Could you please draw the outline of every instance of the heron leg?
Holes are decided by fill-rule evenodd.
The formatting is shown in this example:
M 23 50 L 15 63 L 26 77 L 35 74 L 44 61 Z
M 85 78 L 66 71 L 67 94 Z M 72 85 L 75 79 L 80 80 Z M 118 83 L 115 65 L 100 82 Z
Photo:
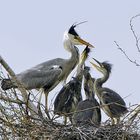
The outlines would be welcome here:
M 72 116 L 69 116 L 69 119 L 72 125 Z
M 114 125 L 115 123 L 115 122 L 114 118 L 111 118 L 111 124 Z
M 42 95 L 43 91 L 42 93 L 42 90 L 39 98 L 37 107 L 38 111 L 38 112 L 42 117 L 41 107 L 40 106 Z
M 116 124 L 119 124 L 120 122 L 120 118 L 116 118 Z
M 68 117 L 64 116 L 64 125 L 68 124 L 67 123 L 67 118 Z
M 48 107 L 48 94 L 49 93 L 45 92 L 45 112 L 48 118 L 49 120 L 50 118 Z

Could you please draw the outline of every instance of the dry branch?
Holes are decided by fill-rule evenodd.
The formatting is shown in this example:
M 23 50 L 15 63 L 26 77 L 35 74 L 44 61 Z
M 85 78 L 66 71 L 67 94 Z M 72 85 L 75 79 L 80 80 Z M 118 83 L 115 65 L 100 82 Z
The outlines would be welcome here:
M 0 62 L 7 71 L 12 78 L 14 82 L 18 85 L 18 89 L 19 89 L 25 102 L 29 104 L 26 105 L 29 107 L 30 112 L 32 116 L 38 118 L 37 111 L 38 111 L 36 107 L 32 102 L 28 101 L 28 95 L 23 85 L 21 85 L 23 84 L 19 82 L 21 81 L 18 81 L 16 77 L 14 72 L 13 71 L 2 57 L 0 55 Z
M 55 119 L 48 121 L 43 115 L 42 117 L 44 118 L 39 119 L 32 117 L 31 116 L 28 120 L 26 114 L 26 102 L 22 101 L 20 95 L 20 91 L 18 94 L 18 90 L 10 90 L 6 92 L 3 92 L 0 88 L 0 113 L 1 111 L 0 118 L 0 138 L 3 139 L 13 139 L 11 140 L 19 139 L 28 140 L 26 139 L 45 140 L 114 140 L 112 139 L 119 140 L 125 139 L 130 140 L 139 140 L 140 138 L 139 134 L 140 132 L 140 112 L 135 118 L 134 120 L 130 125 L 127 117 L 120 123 L 122 124 L 112 126 L 110 125 L 110 121 L 105 121 L 107 122 L 100 124 L 102 125 L 98 127 L 94 125 L 89 123 L 87 124 L 83 124 L 79 126 L 71 125 L 73 124 L 64 125 L 59 122 L 54 118 Z M 34 97 L 32 101 L 34 104 L 36 96 Z M 31 94 L 30 96 L 34 95 L 35 94 Z
M 122 52 L 129 61 L 137 66 L 140 66 L 139 62 L 138 64 L 136 60 L 132 60 L 126 53 L 125 50 L 122 49 L 116 41 L 114 41 L 119 50 Z
M 9 140 L 9 139 L 13 140 L 17 139 L 28 140 L 26 139 L 41 140 L 140 140 L 140 105 L 139 105 L 130 112 L 127 114 L 130 114 L 126 116 L 125 115 L 120 124 L 116 125 L 110 125 L 110 120 L 106 121 L 106 122 L 101 124 L 101 126 L 95 126 L 95 125 L 91 123 L 85 124 L 79 125 L 81 126 L 76 126 L 72 124 L 63 125 L 63 124 L 56 120 L 56 118 L 52 111 L 51 111 L 53 118 L 54 119 L 50 120 L 46 119 L 46 117 L 42 115 L 42 117 L 38 118 L 39 114 L 34 109 L 34 104 L 35 104 L 37 100 L 35 95 L 30 93 L 29 96 L 21 83 L 17 83 L 20 81 L 16 81 L 17 80 L 14 73 L 13 72 L 9 67 L 5 61 L 0 56 L 0 62 L 3 66 L 8 72 L 12 78 L 13 79 L 15 78 L 15 82 L 16 82 L 20 90 L 20 93 L 18 90 L 14 90 L 14 89 L 4 92 L 0 89 L 0 139 L 5 139 Z M 33 115 L 31 113 L 31 117 L 28 113 L 28 108 Z M 41 103 L 41 107 L 44 108 L 42 104 Z M 34 100 L 31 100 L 31 96 L 33 96 L 32 99 Z M 21 100 L 23 96 L 24 100 Z M 92 108 L 87 108 L 90 109 L 94 109 Z M 82 110 L 80 111 L 84 111 L 86 110 Z M 137 113 L 133 113 L 135 112 L 136 111 Z M 31 105 L 32 103 L 33 107 Z M 105 104 L 108 105 L 110 104 Z M 69 114 L 64 114 L 67 115 Z
M 131 30 L 136 42 L 136 46 L 139 53 L 140 53 L 139 41 L 139 37 L 137 36 L 133 26 L 133 22 L 132 24 L 133 20 L 134 20 L 139 17 L 140 17 L 140 14 L 138 14 L 134 16 L 130 19 L 130 26 Z
M 138 52 L 140 53 L 140 47 L 139 43 L 140 37 L 137 36 L 139 35 L 137 35 L 135 30 L 134 29 L 133 21 L 139 17 L 140 17 L 140 14 L 138 14 L 134 16 L 130 19 L 130 23 L 129 26 L 130 24 L 130 29 L 135 39 L 135 44 Z M 116 42 L 118 41 L 114 41 L 116 46 L 118 47 L 118 48 L 124 55 L 129 61 L 130 62 L 136 65 L 136 66 L 140 66 L 140 64 L 136 61 L 138 60 L 134 60 L 130 58 L 124 49 L 120 47 L 120 45 Z

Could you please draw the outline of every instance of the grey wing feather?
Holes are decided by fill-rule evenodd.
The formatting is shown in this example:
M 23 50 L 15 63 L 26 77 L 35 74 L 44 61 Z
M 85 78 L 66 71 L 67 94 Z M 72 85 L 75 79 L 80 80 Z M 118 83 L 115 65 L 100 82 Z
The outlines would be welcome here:
M 74 111 L 76 106 L 77 106 L 78 102 L 82 100 L 81 91 L 81 83 L 75 79 L 72 80 L 65 85 L 60 91 L 57 96 L 54 102 L 54 110 L 55 114 L 68 113 L 72 112 Z
M 50 68 L 44 71 L 39 69 L 31 68 L 33 69 L 28 70 L 17 75 L 17 78 L 24 84 L 25 88 L 29 89 L 40 88 L 41 88 L 47 85 L 50 85 L 50 83 L 54 82 L 59 79 L 60 74 L 61 76 L 62 69 L 59 67 L 55 68 L 51 67 L 53 68 Z
M 110 91 L 106 92 L 108 91 L 103 91 L 102 97 L 103 101 L 105 104 L 110 104 L 108 106 L 113 115 L 118 115 L 122 114 L 127 111 L 127 109 L 126 105 L 124 101 L 121 97 L 120 95 L 115 92 L 111 90 Z
M 79 102 L 78 106 L 77 107 L 76 111 L 77 111 L 79 112 L 76 112 L 73 116 L 73 118 L 74 122 L 78 124 L 79 123 L 86 123 L 91 121 L 96 124 L 100 124 L 101 120 L 101 112 L 99 108 L 97 107 L 99 107 L 99 103 L 95 100 L 91 100 L 87 99 L 86 100 Z M 83 111 L 80 112 L 80 110 L 81 110 Z
M 42 63 L 37 65 L 31 69 L 34 69 L 44 71 L 48 71 L 46 70 L 50 69 L 55 65 L 63 67 L 63 65 L 64 65 L 66 60 L 61 58 L 55 58 L 57 59 L 53 59 Z
M 94 111 L 90 109 L 88 110 L 84 110 L 92 107 L 92 102 L 89 103 L 89 100 L 87 100 L 79 102 L 78 106 L 77 107 L 76 111 L 79 111 L 75 113 L 74 116 L 74 120 L 76 123 L 80 123 L 88 120 L 88 121 L 92 118 L 93 112 Z

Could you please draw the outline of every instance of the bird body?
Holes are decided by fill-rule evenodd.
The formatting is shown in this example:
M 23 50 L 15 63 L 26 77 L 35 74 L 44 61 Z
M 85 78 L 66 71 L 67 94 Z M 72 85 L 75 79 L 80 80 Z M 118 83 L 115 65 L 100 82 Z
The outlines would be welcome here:
M 74 46 L 77 45 L 85 45 L 90 47 L 94 47 L 93 46 L 79 37 L 74 28 L 76 27 L 76 25 L 72 25 L 69 30 L 64 33 L 63 42 L 64 47 L 67 51 L 71 53 L 71 57 L 68 59 L 57 58 L 52 60 L 47 61 L 36 66 L 32 68 L 20 73 L 16 75 L 17 79 L 24 85 L 27 90 L 41 88 L 43 88 L 45 93 L 45 103 L 46 101 L 45 109 L 47 113 L 48 111 L 48 102 L 47 104 L 48 97 L 48 93 L 53 89 L 62 81 L 64 81 L 65 84 L 68 76 L 71 72 L 76 66 L 79 60 L 79 52 L 77 47 Z M 16 88 L 17 86 L 12 80 L 8 79 L 3 79 L 1 85 L 2 89 L 5 90 L 9 89 L 10 88 Z M 41 97 L 41 96 L 40 96 L 39 101 L 40 103 Z
M 102 108 L 107 115 L 111 118 L 114 119 L 112 118 L 116 118 L 119 122 L 120 117 L 124 115 L 127 111 L 126 105 L 124 101 L 120 95 L 114 91 L 108 88 L 103 88 L 97 92 L 100 92 L 101 94 L 102 95 L 98 96 L 100 100 L 101 105 L 103 105 Z M 97 93 L 96 89 L 95 90 Z
M 71 118 L 72 114 L 72 112 L 76 111 L 75 110 L 76 105 L 77 107 L 78 102 L 82 100 L 81 89 L 82 80 L 82 76 L 78 76 L 80 77 L 75 77 L 62 88 L 58 94 L 55 100 L 54 105 L 54 113 L 60 115 L 64 116 L 69 117 Z
M 97 95 L 99 99 L 102 106 L 102 108 L 107 115 L 111 118 L 112 124 L 118 124 L 120 120 L 121 119 L 119 118 L 127 112 L 127 108 L 125 102 L 121 96 L 117 93 L 111 89 L 107 88 L 102 86 L 108 79 L 111 72 L 111 64 L 110 64 L 106 62 L 101 63 L 95 59 L 94 60 L 100 65 L 98 66 L 95 64 L 91 62 L 92 65 L 99 71 L 103 74 L 103 77 L 101 78 L 96 79 L 94 83 L 94 88 L 95 92 Z
M 93 84 L 94 84 L 95 79 L 91 77 L 90 73 L 89 72 L 90 68 L 89 67 L 85 67 L 84 70 L 84 87 L 86 98 L 85 100 L 79 102 L 77 107 L 73 116 L 73 123 L 77 125 L 80 125 L 91 124 L 91 123 L 97 126 L 100 124 L 101 120 L 101 113 L 98 101 L 95 99 L 94 88 Z
M 74 112 L 76 107 L 78 104 L 82 99 L 81 90 L 83 75 L 83 69 L 82 67 L 84 63 L 87 58 L 88 54 L 90 50 L 87 46 L 86 48 L 83 52 L 81 56 L 82 60 L 83 61 L 80 61 L 77 68 L 77 72 L 76 76 L 65 85 L 64 86 L 60 91 L 57 96 L 54 102 L 54 114 L 57 114 L 61 116 L 69 117 L 69 118 L 72 122 L 72 118 L 71 118 Z M 66 121 L 65 122 L 66 124 Z
M 68 59 L 57 58 L 52 60 L 47 61 L 25 71 L 20 73 L 16 75 L 17 79 L 22 83 L 27 90 L 40 88 L 44 88 L 44 86 L 46 90 L 47 88 L 47 92 L 51 91 L 56 85 L 62 81 L 65 83 L 68 76 L 71 72 L 76 66 L 79 60 L 79 52 L 77 47 L 74 46 L 77 45 L 88 45 L 89 47 L 93 47 L 92 45 L 85 41 L 81 39 L 75 30 L 76 25 L 72 25 L 69 30 L 64 33 L 63 42 L 64 47 L 67 51 L 71 53 L 71 57 Z M 15 88 L 18 86 L 11 80 L 13 79 L 3 79 L 1 86 L 3 90 L 6 90 L 10 88 Z
M 73 50 L 73 55 L 72 53 L 71 59 L 66 59 L 58 58 L 51 60 L 45 62 L 35 66 L 35 67 L 29 69 L 16 75 L 17 79 L 22 83 L 27 90 L 34 89 L 43 88 L 45 87 L 51 91 L 57 84 L 58 83 L 63 80 L 67 80 L 66 79 L 70 72 L 74 69 L 77 64 L 79 60 L 79 53 L 77 48 L 75 47 Z M 11 83 L 9 83 L 10 88 L 13 88 L 11 87 L 13 84 L 13 87 L 17 86 L 11 79 Z M 2 88 L 5 90 L 9 89 L 8 88 L 8 84 L 6 88 L 4 84 L 2 84 Z M 53 85 L 53 87 L 49 88 L 55 81 L 57 81 L 56 84 Z
M 99 104 L 96 99 L 85 99 L 87 100 L 80 101 L 78 104 L 74 114 L 73 119 L 74 124 L 77 124 L 78 125 L 91 123 L 95 125 L 99 125 L 101 121 L 101 112 L 99 108 Z

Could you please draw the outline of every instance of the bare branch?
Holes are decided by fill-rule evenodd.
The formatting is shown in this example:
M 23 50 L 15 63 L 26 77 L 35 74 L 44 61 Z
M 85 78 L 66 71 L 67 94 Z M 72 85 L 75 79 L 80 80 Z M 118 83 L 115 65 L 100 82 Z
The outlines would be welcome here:
M 16 77 L 14 72 L 13 71 L 1 56 L 0 57 L 0 62 L 7 71 L 14 81 L 18 86 L 18 88 L 20 91 L 24 100 L 24 101 L 28 103 L 28 94 L 27 93 L 23 85 L 21 85 L 23 84 L 19 82 L 21 81 L 18 81 Z M 38 118 L 37 111 L 38 113 L 38 111 L 36 107 L 33 103 L 29 101 L 29 104 L 28 104 L 29 108 L 30 111 L 33 116 Z
M 116 41 L 114 41 L 119 50 L 122 52 L 129 61 L 137 66 L 140 66 L 139 62 L 138 64 L 137 61 L 135 60 L 130 59 L 130 58 L 126 53 L 119 45 Z
M 140 53 L 139 39 L 138 36 L 137 36 L 132 23 L 134 19 L 137 19 L 135 18 L 140 17 L 140 14 L 138 14 L 134 16 L 130 19 L 130 27 L 136 42 L 136 46 L 139 53 Z
M 13 99 L 6 97 L 2 95 L 0 95 L 0 99 L 6 101 L 18 104 L 26 104 L 24 102 L 18 99 L 18 100 Z
M 140 104 L 136 106 L 137 107 L 133 109 L 129 115 L 131 117 L 128 119 L 130 123 L 131 122 L 132 123 L 140 112 Z

